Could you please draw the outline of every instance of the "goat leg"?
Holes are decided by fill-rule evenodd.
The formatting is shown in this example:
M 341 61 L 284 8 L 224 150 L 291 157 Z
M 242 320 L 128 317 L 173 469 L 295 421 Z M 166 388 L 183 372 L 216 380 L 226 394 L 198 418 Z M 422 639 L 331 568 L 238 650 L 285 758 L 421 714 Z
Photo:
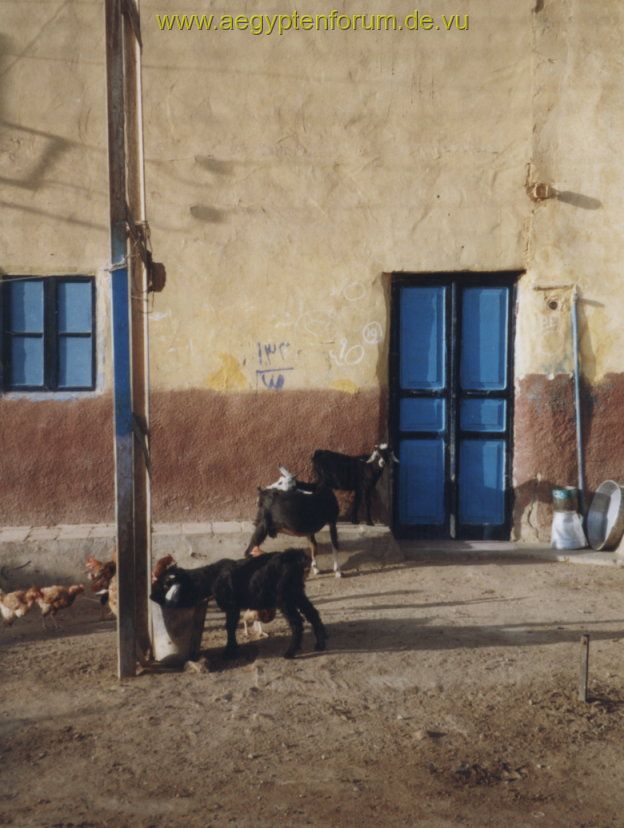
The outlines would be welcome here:
M 278 607 L 281 611 L 286 619 L 291 629 L 292 634 L 291 641 L 283 657 L 289 659 L 294 658 L 296 654 L 301 648 L 303 629 L 303 622 L 295 604 L 289 600 L 287 603 L 279 603 Z
M 264 522 L 262 522 L 255 528 L 250 541 L 244 553 L 244 557 L 246 558 L 250 557 L 253 548 L 262 544 L 268 535 L 268 530 Z
M 299 597 L 297 604 L 298 607 L 312 627 L 315 635 L 316 643 L 315 648 L 318 652 L 326 649 L 326 641 L 329 637 L 327 631 L 322 622 L 319 613 L 311 602 L 303 592 Z
M 371 514 L 371 502 L 372 488 L 365 488 L 365 501 L 367 521 L 367 525 L 372 526 L 374 525 Z
M 309 544 L 311 557 L 311 564 L 312 572 L 317 576 L 319 572 L 318 567 L 316 561 L 316 554 L 318 550 L 318 546 L 314 534 L 310 534 L 308 537 Z
M 338 541 L 337 528 L 335 523 L 330 523 L 329 525 L 333 559 L 333 569 L 336 577 L 338 578 L 342 577 L 337 555 L 337 551 L 339 547 Z
M 238 650 L 238 646 L 236 638 L 236 631 L 240 618 L 240 608 L 236 607 L 231 607 L 226 610 L 226 622 L 225 627 L 227 635 L 227 644 L 223 654 L 224 659 L 235 657 Z
M 358 524 L 359 522 L 358 514 L 360 506 L 361 500 L 361 490 L 358 486 L 355 490 L 354 498 L 350 514 L 350 519 L 353 524 Z

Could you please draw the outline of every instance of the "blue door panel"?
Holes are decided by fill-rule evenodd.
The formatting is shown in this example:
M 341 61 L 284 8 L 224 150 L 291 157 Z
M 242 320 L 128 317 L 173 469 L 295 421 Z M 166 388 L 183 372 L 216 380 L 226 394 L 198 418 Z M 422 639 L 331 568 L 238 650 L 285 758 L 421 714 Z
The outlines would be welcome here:
M 440 398 L 404 398 L 400 400 L 399 427 L 401 431 L 418 431 L 441 432 L 445 430 L 445 400 Z
M 504 390 L 507 385 L 507 338 L 508 322 L 507 315 L 509 287 L 476 287 L 463 289 L 462 324 L 460 350 L 460 385 L 463 390 Z
M 504 432 L 506 428 L 507 404 L 505 399 L 487 399 L 471 398 L 460 401 L 460 428 L 465 431 L 484 432 Z
M 459 458 L 459 476 L 458 480 L 459 500 L 458 509 L 460 524 L 493 526 L 502 525 L 505 521 L 505 461 L 506 457 L 504 440 L 477 440 L 465 439 L 460 441 Z
M 400 463 L 398 467 L 399 481 L 399 521 L 405 525 L 443 525 L 445 521 L 445 461 L 444 440 L 440 439 L 407 439 L 400 442 L 399 449 Z
M 401 388 L 407 390 L 438 390 L 443 388 L 446 382 L 445 369 L 445 313 L 446 287 L 417 287 L 402 289 L 400 300 L 400 361 L 399 368 Z

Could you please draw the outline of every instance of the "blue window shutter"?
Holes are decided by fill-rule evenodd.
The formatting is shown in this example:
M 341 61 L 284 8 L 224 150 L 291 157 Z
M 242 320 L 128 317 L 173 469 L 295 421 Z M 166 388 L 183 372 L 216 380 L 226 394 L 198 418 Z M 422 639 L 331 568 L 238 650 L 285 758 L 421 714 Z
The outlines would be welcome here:
M 43 387 L 44 379 L 44 345 L 43 336 L 29 336 L 17 335 L 11 337 L 9 346 L 10 382 L 13 387 Z
M 91 334 L 92 328 L 92 284 L 87 282 L 60 281 L 57 288 L 58 328 L 59 333 L 80 333 Z
M 58 389 L 69 389 L 92 388 L 94 383 L 93 370 L 93 349 L 94 345 L 93 326 L 93 283 L 89 281 L 59 280 L 56 296 L 58 334 L 57 345 L 58 375 Z

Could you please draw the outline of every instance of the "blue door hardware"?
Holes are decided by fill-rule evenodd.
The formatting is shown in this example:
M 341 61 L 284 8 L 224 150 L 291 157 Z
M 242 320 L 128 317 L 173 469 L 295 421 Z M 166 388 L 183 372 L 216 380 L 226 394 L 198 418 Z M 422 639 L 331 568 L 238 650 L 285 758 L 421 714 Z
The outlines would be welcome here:
M 390 359 L 391 393 L 391 432 L 401 461 L 394 476 L 394 530 L 398 536 L 485 539 L 508 539 L 511 525 L 511 465 L 513 397 L 513 351 L 515 284 L 519 272 L 488 274 L 458 274 L 421 276 L 394 275 L 392 293 L 392 339 Z

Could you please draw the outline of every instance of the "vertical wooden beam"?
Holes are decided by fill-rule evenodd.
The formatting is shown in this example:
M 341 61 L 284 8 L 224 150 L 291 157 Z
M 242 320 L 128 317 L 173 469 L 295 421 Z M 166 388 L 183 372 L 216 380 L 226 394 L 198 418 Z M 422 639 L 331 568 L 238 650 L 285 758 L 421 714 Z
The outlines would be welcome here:
M 141 79 L 141 51 L 138 7 L 133 0 L 124 0 L 124 47 L 126 82 L 126 130 L 128 219 L 142 230 L 141 240 L 147 242 L 144 232 L 146 227 Z M 149 351 L 148 328 L 148 271 L 141 251 L 135 243 L 131 249 L 129 260 L 130 265 L 132 349 L 132 404 L 135 428 L 135 439 L 143 441 L 143 447 L 149 446 Z M 151 503 L 147 454 L 134 442 L 134 591 L 137 646 L 141 658 L 146 658 L 150 648 L 150 639 L 148 621 L 148 596 L 151 553 Z
M 134 576 L 133 432 L 132 413 L 131 338 L 129 307 L 129 285 L 127 261 L 125 147 L 124 76 L 122 19 L 120 0 L 105 0 L 108 125 L 111 254 L 113 359 L 114 367 L 115 483 L 117 533 L 118 631 L 118 674 L 120 678 L 136 674 Z

